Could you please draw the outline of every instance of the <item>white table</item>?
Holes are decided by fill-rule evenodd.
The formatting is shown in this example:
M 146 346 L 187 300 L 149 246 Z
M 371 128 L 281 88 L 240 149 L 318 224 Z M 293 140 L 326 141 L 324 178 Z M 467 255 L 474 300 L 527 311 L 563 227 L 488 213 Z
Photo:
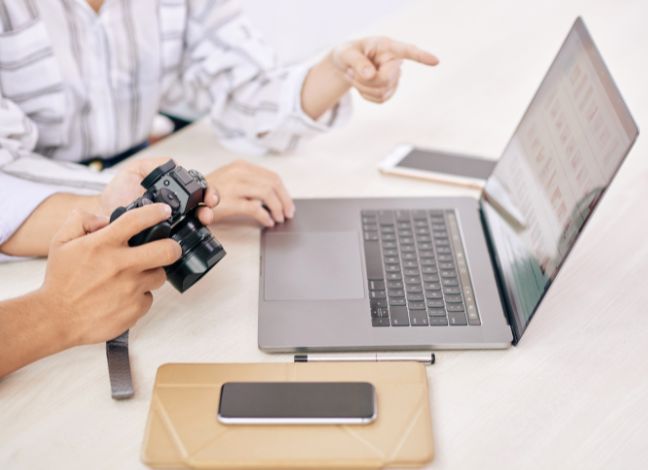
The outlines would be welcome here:
M 648 246 L 646 242 L 648 185 L 648 143 L 641 137 L 543 303 L 518 347 L 503 351 L 439 352 L 437 364 L 428 369 L 437 455 L 431 468 L 467 469 L 482 468 L 644 468 L 648 459 L 648 325 L 647 304 Z M 378 174 L 376 164 L 396 143 L 407 142 L 496 157 L 505 144 L 576 15 L 582 14 L 640 126 L 648 121 L 648 27 L 648 4 L 644 1 L 601 1 L 485 2 L 419 2 L 371 29 L 430 47 L 442 60 L 436 71 L 407 64 L 399 94 L 383 107 L 358 102 L 354 119 L 347 128 L 303 144 L 294 155 L 251 159 L 280 172 L 294 197 L 458 194 L 466 191 Z M 158 293 L 152 310 L 131 332 L 131 352 L 137 395 L 131 401 L 111 401 L 103 345 L 80 347 L 40 361 L 0 381 L 0 468 L 141 468 L 139 450 L 155 373 L 160 363 L 190 361 L 235 362 L 292 360 L 290 355 L 267 355 L 257 350 L 257 309 L 259 230 L 255 225 L 216 226 L 215 233 L 227 248 L 228 256 L 203 280 L 181 297 L 168 284 Z M 219 146 L 206 123 L 200 123 L 145 153 L 171 156 L 191 167 L 205 171 L 236 157 Z M 39 287 L 46 262 L 38 260 L 0 266 L 0 299 Z

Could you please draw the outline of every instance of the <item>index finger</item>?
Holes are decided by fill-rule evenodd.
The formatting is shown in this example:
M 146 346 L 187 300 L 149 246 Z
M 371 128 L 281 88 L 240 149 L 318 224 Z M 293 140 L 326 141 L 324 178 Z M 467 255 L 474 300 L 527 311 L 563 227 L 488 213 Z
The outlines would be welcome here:
M 426 65 L 433 66 L 438 64 L 439 62 L 438 58 L 434 55 L 412 44 L 409 44 L 396 41 L 390 41 L 387 48 L 398 58 L 411 60 Z
M 113 241 L 119 244 L 127 244 L 129 239 L 133 236 L 150 227 L 171 217 L 171 208 L 167 204 L 161 203 L 155 203 L 131 210 L 127 211 L 108 226 L 102 232 Z

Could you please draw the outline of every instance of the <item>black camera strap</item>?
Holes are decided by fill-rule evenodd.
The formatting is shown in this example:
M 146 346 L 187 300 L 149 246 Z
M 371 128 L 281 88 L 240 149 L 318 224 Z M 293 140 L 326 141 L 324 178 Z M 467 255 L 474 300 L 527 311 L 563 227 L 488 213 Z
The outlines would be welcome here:
M 131 398 L 134 394 L 130 366 L 128 344 L 129 331 L 127 330 L 119 336 L 107 342 L 106 343 L 106 351 L 112 398 L 118 400 Z

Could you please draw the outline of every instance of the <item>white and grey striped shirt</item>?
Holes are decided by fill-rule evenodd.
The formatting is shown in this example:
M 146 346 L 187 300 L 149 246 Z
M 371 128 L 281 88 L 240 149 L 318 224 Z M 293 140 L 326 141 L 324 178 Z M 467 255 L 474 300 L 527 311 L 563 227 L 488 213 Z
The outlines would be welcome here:
M 350 113 L 349 97 L 316 122 L 305 115 L 301 108 L 300 91 L 308 68 L 305 64 L 280 68 L 271 49 L 249 24 L 234 0 L 106 0 L 99 13 L 95 13 L 85 0 L 0 0 L 0 244 L 7 240 L 40 202 L 55 192 L 92 192 L 101 188 L 107 178 L 74 163 L 92 157 L 109 157 L 146 140 L 154 117 L 160 110 L 190 118 L 209 115 L 216 133 L 225 145 L 246 153 L 282 152 L 292 149 L 301 137 L 321 132 L 340 124 Z

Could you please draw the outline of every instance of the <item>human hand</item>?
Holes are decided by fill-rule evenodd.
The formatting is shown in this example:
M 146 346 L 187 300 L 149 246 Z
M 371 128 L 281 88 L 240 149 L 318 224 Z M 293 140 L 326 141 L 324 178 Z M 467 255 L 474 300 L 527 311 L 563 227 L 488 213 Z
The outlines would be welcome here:
M 127 242 L 133 235 L 170 217 L 172 211 L 168 205 L 159 203 L 128 211 L 108 226 L 108 218 L 74 211 L 52 240 L 44 283 L 37 295 L 46 303 L 49 315 L 58 317 L 52 323 L 59 327 L 66 347 L 105 341 L 114 338 L 132 326 L 151 306 L 153 299 L 151 291 L 160 288 L 167 278 L 163 266 L 170 265 L 181 257 L 181 249 L 178 243 L 171 239 L 159 240 L 135 247 L 130 247 Z
M 363 98 L 376 103 L 383 103 L 393 96 L 397 88 L 401 72 L 401 65 L 403 60 L 410 60 L 433 67 L 439 63 L 438 59 L 432 54 L 421 49 L 414 45 L 404 43 L 385 37 L 370 37 L 349 42 L 335 48 L 329 56 L 331 61 L 338 71 L 343 74 L 348 83 L 358 90 Z
M 100 196 L 101 209 L 105 215 L 110 215 L 118 206 L 126 206 L 143 194 L 145 190 L 140 183 L 147 175 L 157 167 L 169 161 L 169 157 L 156 157 L 154 158 L 139 159 L 130 161 L 120 168 L 118 172 L 106 187 Z M 208 186 L 203 203 L 207 206 L 205 207 L 200 207 L 197 212 L 199 220 L 206 226 L 214 222 L 214 215 L 211 209 L 218 204 L 218 198 L 214 189 Z
M 239 160 L 219 168 L 206 176 L 209 185 L 217 190 L 220 197 L 220 202 L 214 210 L 214 222 L 227 217 L 241 215 L 253 218 L 266 227 L 273 227 L 277 222 L 281 223 L 294 216 L 295 206 L 279 176 L 275 173 L 260 166 Z M 267 211 L 263 206 L 267 207 Z

